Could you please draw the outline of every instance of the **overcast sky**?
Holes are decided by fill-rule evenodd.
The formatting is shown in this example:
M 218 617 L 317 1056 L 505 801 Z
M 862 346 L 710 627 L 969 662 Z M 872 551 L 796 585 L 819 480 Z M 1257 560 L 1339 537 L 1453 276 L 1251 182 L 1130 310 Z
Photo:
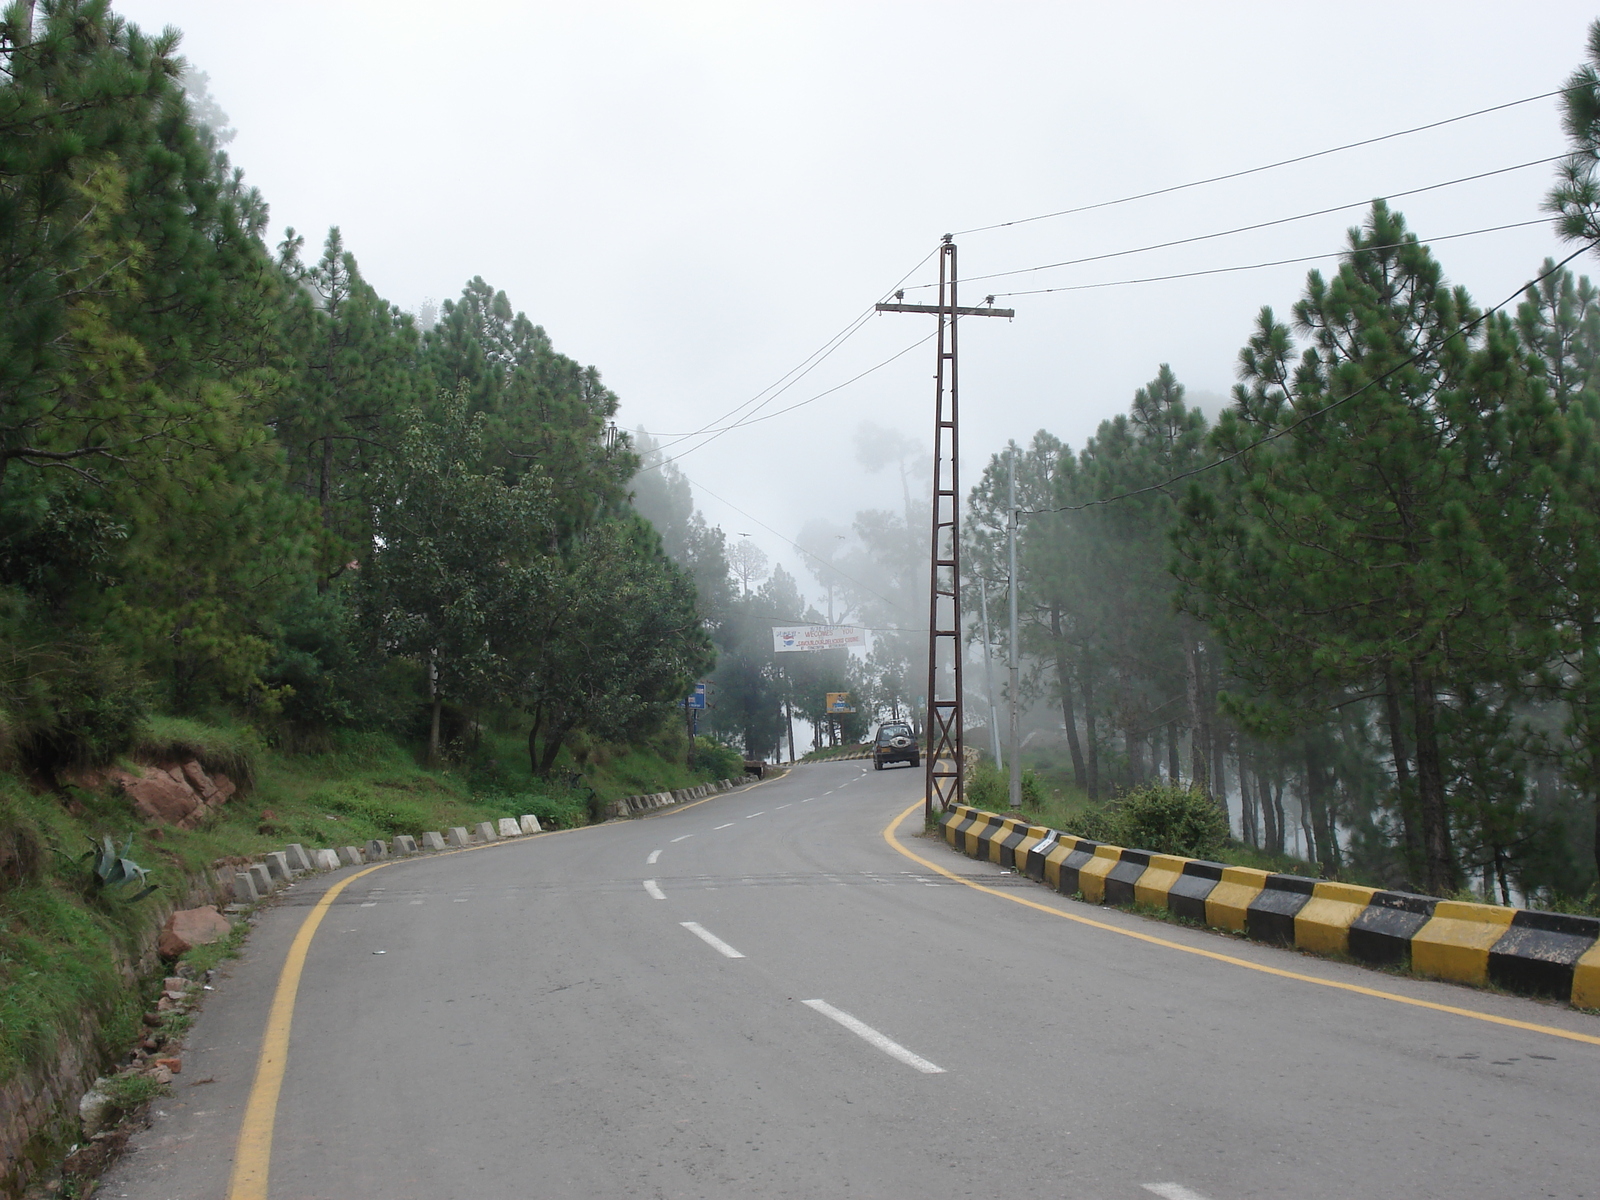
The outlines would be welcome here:
M 337 223 L 368 278 L 393 302 L 413 310 L 481 275 L 549 331 L 559 351 L 597 367 L 622 400 L 621 423 L 670 436 L 712 426 L 819 349 L 932 251 L 940 236 L 1235 171 L 1549 92 L 1580 62 L 1593 6 L 1573 3 L 947 3 L 483 2 L 120 0 L 116 9 L 149 30 L 172 24 L 239 132 L 229 151 L 272 206 L 274 240 L 291 224 L 314 246 Z M 1213 413 L 1261 304 L 1288 313 L 1311 263 L 1167 282 L 1011 297 L 1017 319 L 964 322 L 962 344 L 964 487 L 992 452 L 1043 427 L 1078 446 L 1166 362 Z M 1553 98 L 1366 148 L 1167 196 L 957 237 L 963 278 L 1112 253 L 1418 189 L 1555 155 L 1565 149 Z M 848 523 L 855 510 L 898 502 L 899 478 L 855 465 L 855 434 L 865 419 L 931 439 L 932 347 L 923 345 L 856 383 L 785 415 L 727 433 L 682 459 L 707 518 L 798 567 L 785 541 L 811 516 Z M 1179 247 L 972 283 L 961 299 L 1336 253 L 1359 208 Z M 1537 219 L 1554 167 L 1539 165 L 1395 200 L 1423 240 Z M 1544 224 L 1437 243 L 1446 273 L 1484 305 L 1505 299 L 1549 256 L 1568 253 Z M 862 372 L 931 333 L 931 317 L 877 316 L 764 412 L 807 399 Z M 931 280 L 931 259 L 909 282 Z

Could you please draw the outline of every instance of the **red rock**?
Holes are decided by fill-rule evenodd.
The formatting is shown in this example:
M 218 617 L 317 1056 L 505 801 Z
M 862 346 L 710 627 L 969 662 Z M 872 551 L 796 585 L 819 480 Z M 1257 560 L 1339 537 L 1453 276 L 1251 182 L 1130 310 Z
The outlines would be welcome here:
M 178 769 L 186 783 L 204 800 L 208 800 L 216 790 L 216 786 L 198 761 L 192 759 L 182 764 Z
M 200 807 L 200 799 L 186 783 L 174 780 L 167 772 L 153 769 L 140 777 L 121 771 L 114 772 L 112 776 L 134 803 L 135 808 L 146 817 L 169 824 L 182 825 L 193 816 Z
M 193 909 L 176 911 L 168 919 L 159 938 L 158 953 L 165 959 L 176 959 L 197 945 L 210 944 L 229 934 L 232 929 L 232 923 L 211 905 Z
M 181 1073 L 182 1066 L 181 1059 L 174 1057 L 161 1057 L 153 1060 L 158 1067 L 164 1067 L 174 1075 Z

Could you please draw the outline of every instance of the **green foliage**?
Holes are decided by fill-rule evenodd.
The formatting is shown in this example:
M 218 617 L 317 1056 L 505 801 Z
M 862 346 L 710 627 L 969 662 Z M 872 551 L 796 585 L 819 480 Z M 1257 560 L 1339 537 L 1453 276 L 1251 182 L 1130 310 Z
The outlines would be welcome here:
M 1009 770 L 1003 771 L 987 760 L 978 760 L 968 772 L 963 786 L 967 804 L 990 811 L 1011 811 Z M 1021 800 L 1023 810 L 1038 810 L 1045 799 L 1045 785 L 1032 769 L 1023 769 L 1020 780 Z
M 1084 813 L 1064 831 L 1097 841 L 1160 853 L 1200 858 L 1215 858 L 1222 854 L 1230 836 L 1225 815 L 1214 802 L 1192 787 L 1152 784 L 1123 793 L 1107 804 Z
M 158 1082 L 150 1076 L 139 1072 L 127 1072 L 109 1077 L 100 1085 L 119 1114 L 130 1114 L 157 1098 L 171 1094 L 171 1085 Z
M 146 883 L 150 871 L 132 860 L 133 836 L 132 833 L 119 849 L 108 834 L 97 842 L 91 838 L 91 849 L 79 860 L 90 864 L 89 889 L 93 894 L 121 899 L 130 903 L 145 898 L 158 890 L 158 885 Z M 126 889 L 143 884 L 142 889 L 131 895 L 126 895 Z
M 248 726 L 215 724 L 188 718 L 153 715 L 146 718 L 133 743 L 132 752 L 144 761 L 163 762 L 196 760 L 208 772 L 223 772 L 242 789 L 248 789 L 256 780 L 259 758 L 263 749 L 260 736 Z
M 738 750 L 702 735 L 696 739 L 695 750 L 696 769 L 709 773 L 713 779 L 740 779 L 744 773 L 743 758 Z

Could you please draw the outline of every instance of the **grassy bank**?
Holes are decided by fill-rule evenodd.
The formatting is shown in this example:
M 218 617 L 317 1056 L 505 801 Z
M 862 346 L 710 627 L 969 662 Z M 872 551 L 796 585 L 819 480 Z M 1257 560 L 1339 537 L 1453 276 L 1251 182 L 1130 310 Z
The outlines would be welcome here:
M 134 752 L 142 761 L 196 760 L 242 784 L 241 791 L 198 829 L 184 830 L 145 821 L 121 792 L 89 775 L 60 793 L 42 791 L 14 775 L 0 774 L 0 1083 L 53 1060 L 65 1036 L 89 1025 L 99 1028 L 104 1049 L 120 1046 L 132 1038 L 141 1008 L 134 968 L 140 939 L 161 914 L 160 896 L 130 903 L 121 895 L 97 894 L 81 856 L 95 838 L 133 839 L 129 855 L 169 897 L 185 878 L 230 859 L 253 858 L 294 841 L 312 850 L 534 813 L 546 827 L 567 828 L 588 823 L 597 803 L 632 794 L 687 787 L 729 774 L 729 753 L 700 747 L 701 770 L 684 767 L 685 741 L 671 733 L 634 747 L 578 742 L 563 753 L 551 780 L 535 779 L 528 765 L 524 740 L 515 729 L 486 730 L 477 745 L 448 767 L 428 768 L 413 749 L 379 733 L 334 736 L 316 753 L 285 753 L 243 726 L 159 718 L 148 721 Z

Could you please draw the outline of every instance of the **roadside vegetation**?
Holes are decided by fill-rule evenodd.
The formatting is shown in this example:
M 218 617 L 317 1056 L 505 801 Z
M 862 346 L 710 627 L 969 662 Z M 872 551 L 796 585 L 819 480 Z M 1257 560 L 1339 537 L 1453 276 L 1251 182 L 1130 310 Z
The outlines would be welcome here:
M 127 1041 L 141 1011 L 136 965 L 161 907 L 197 872 L 292 842 L 325 848 L 533 812 L 547 828 L 583 826 L 612 798 L 740 775 L 740 754 L 702 739 L 691 770 L 682 699 L 714 662 L 715 610 L 630 498 L 641 460 L 598 371 L 560 354 L 545 331 L 480 276 L 453 298 L 407 314 L 376 293 L 338 229 L 266 243 L 267 204 L 228 159 L 229 121 L 179 51 L 177 33 L 142 33 L 100 0 L 10 5 L 0 23 L 6 61 L 0 108 L 8 171 L 0 182 L 0 343 L 0 903 L 0 1083 L 54 1061 L 65 1040 L 90 1030 L 102 1052 Z M 186 765 L 237 790 L 183 823 L 143 815 L 122 785 Z

